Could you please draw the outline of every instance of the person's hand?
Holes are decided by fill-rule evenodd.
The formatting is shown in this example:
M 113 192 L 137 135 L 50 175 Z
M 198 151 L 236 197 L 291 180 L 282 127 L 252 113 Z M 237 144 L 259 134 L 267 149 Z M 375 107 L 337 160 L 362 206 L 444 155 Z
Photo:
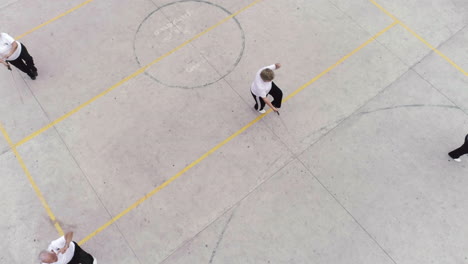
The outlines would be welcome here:
M 272 109 L 274 112 L 278 112 L 279 110 L 277 108 L 273 107 Z
M 67 251 L 67 250 L 69 247 L 70 246 L 66 245 L 57 252 L 63 254 Z
M 278 70 L 281 66 L 281 64 L 279 63 L 275 63 L 276 70 L 277 68 Z

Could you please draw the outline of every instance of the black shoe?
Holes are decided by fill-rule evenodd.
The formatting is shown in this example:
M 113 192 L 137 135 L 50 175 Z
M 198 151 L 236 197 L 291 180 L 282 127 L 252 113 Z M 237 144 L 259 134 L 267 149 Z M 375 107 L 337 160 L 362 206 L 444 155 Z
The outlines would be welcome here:
M 34 75 L 29 75 L 29 77 L 33 80 L 37 79 L 36 78 L 36 76 Z
M 32 72 L 34 76 L 36 76 L 37 78 L 38 74 L 37 70 Z

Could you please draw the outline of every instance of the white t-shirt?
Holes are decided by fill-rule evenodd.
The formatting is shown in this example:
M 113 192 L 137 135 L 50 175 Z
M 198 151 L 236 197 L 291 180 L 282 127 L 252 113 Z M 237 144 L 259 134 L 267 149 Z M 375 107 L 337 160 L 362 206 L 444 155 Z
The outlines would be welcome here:
M 57 253 L 58 260 L 51 264 L 66 264 L 72 260 L 75 250 L 75 244 L 72 242 L 70 242 L 69 247 L 64 254 L 58 253 L 59 250 L 65 246 L 66 241 L 64 237 L 64 236 L 61 237 L 51 242 L 48 248 L 48 251 Z
M 251 92 L 255 95 L 264 98 L 266 98 L 272 86 L 272 82 L 266 82 L 261 78 L 260 74 L 264 69 L 268 69 L 275 70 L 277 66 L 273 65 L 267 66 L 260 69 L 257 73 L 253 82 L 251 86 Z
M 21 52 L 21 44 L 17 41 L 16 41 L 9 35 L 5 33 L 0 33 L 0 58 L 6 60 L 14 60 L 18 58 Z M 10 53 L 13 46 L 12 46 L 14 42 L 16 42 L 18 46 L 14 53 L 9 57 L 5 57 Z

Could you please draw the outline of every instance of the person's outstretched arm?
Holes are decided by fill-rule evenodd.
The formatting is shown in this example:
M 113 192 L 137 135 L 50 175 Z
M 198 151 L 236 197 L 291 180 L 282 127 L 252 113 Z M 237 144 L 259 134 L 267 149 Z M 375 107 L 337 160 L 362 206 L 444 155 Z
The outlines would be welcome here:
M 67 232 L 64 237 L 65 239 L 65 243 L 64 247 L 59 250 L 59 254 L 60 253 L 64 254 L 69 247 L 69 246 L 72 241 L 73 236 L 73 232 Z

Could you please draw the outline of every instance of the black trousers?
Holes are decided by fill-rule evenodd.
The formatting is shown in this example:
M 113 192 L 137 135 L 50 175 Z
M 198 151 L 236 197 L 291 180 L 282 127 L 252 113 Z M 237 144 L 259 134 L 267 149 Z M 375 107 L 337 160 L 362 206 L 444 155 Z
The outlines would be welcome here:
M 71 242 L 75 244 L 75 251 L 73 257 L 68 264 L 93 264 L 94 258 L 88 253 L 83 250 L 75 241 Z
M 466 135 L 464 144 L 460 147 L 454 150 L 447 154 L 451 157 L 451 158 L 456 159 L 465 154 L 468 154 L 468 135 Z
M 271 95 L 273 98 L 272 105 L 276 108 L 280 108 L 281 106 L 283 94 L 281 90 L 278 88 L 274 82 L 272 82 L 272 87 L 268 95 Z M 263 110 L 265 106 L 266 103 L 264 101 L 261 97 L 255 95 L 251 92 L 252 95 L 255 101 L 255 105 L 254 108 L 258 111 Z
M 14 60 L 8 60 L 8 62 L 15 66 L 17 68 L 25 73 L 29 76 L 34 76 L 34 73 L 37 72 L 37 68 L 35 67 L 34 62 L 32 56 L 28 53 L 27 49 L 24 45 L 20 43 L 21 47 L 21 52 L 18 58 Z

